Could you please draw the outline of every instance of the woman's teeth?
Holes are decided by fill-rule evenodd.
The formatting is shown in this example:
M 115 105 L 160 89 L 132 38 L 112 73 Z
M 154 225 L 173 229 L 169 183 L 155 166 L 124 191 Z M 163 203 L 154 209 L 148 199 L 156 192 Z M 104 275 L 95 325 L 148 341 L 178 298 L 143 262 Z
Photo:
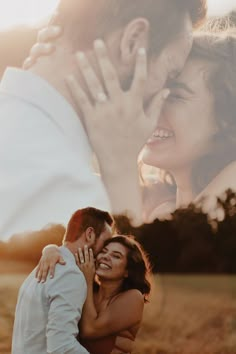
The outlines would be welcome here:
M 165 139 L 169 138 L 174 136 L 174 135 L 171 131 L 163 129 L 157 129 L 153 134 L 153 136 L 154 138 Z
M 100 268 L 105 269 L 109 269 L 111 268 L 107 265 L 103 263 L 100 263 L 99 266 Z

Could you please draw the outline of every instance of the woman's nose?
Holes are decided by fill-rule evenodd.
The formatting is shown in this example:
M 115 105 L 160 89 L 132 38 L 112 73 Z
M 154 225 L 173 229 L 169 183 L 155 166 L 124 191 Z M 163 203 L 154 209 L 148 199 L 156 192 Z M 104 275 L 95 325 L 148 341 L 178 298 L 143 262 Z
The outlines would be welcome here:
M 110 255 L 107 253 L 103 255 L 102 258 L 102 259 L 106 259 L 106 260 L 110 258 Z

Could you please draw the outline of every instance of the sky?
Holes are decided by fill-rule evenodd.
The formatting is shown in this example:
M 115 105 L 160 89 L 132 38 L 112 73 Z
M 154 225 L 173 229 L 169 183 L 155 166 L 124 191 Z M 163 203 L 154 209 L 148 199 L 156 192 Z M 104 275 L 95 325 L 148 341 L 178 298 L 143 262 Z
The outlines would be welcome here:
M 53 10 L 56 6 L 59 0 L 0 0 L 0 30 L 11 27 L 18 24 L 25 24 L 32 25 L 36 24 L 49 15 Z M 208 0 L 209 8 L 209 15 L 221 15 L 226 13 L 230 11 L 234 8 L 236 9 L 236 0 Z

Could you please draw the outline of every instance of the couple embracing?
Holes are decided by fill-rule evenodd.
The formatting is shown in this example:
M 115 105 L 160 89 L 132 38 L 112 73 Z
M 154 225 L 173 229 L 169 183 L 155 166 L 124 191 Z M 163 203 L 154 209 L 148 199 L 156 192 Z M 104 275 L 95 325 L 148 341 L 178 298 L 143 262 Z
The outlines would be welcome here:
M 61 354 L 111 354 L 131 353 L 134 341 L 141 322 L 144 304 L 148 299 L 151 286 L 149 281 L 150 267 L 148 260 L 140 244 L 131 237 L 118 235 L 112 237 L 112 230 L 113 218 L 106 212 L 91 207 L 77 210 L 72 216 L 66 230 L 62 247 L 50 246 L 44 250 L 44 255 L 38 268 L 31 273 L 22 285 L 19 294 L 14 325 L 12 354 L 44 354 L 48 353 Z M 57 264 L 53 275 L 46 277 L 45 272 L 48 263 L 54 266 L 58 261 L 64 265 Z

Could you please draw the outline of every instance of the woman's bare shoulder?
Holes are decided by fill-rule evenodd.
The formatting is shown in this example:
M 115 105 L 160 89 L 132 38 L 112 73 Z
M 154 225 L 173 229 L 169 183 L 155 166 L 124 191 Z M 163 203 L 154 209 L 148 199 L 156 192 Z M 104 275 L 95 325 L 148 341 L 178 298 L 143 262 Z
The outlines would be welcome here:
M 157 218 L 167 218 L 175 209 L 176 203 L 176 199 L 175 188 L 168 186 L 167 184 L 158 182 L 149 186 L 145 187 L 143 191 L 143 199 L 144 215 L 146 222 L 151 222 Z
M 112 305 L 117 305 L 121 306 L 121 310 L 124 309 L 124 311 L 128 308 L 126 307 L 132 308 L 138 310 L 142 310 L 144 305 L 144 295 L 137 289 L 130 289 L 116 295 L 112 300 L 110 303 Z
M 205 196 L 210 195 L 215 196 L 219 196 L 223 194 L 229 188 L 236 191 L 236 160 L 225 167 L 208 185 L 201 193 L 200 196 Z

